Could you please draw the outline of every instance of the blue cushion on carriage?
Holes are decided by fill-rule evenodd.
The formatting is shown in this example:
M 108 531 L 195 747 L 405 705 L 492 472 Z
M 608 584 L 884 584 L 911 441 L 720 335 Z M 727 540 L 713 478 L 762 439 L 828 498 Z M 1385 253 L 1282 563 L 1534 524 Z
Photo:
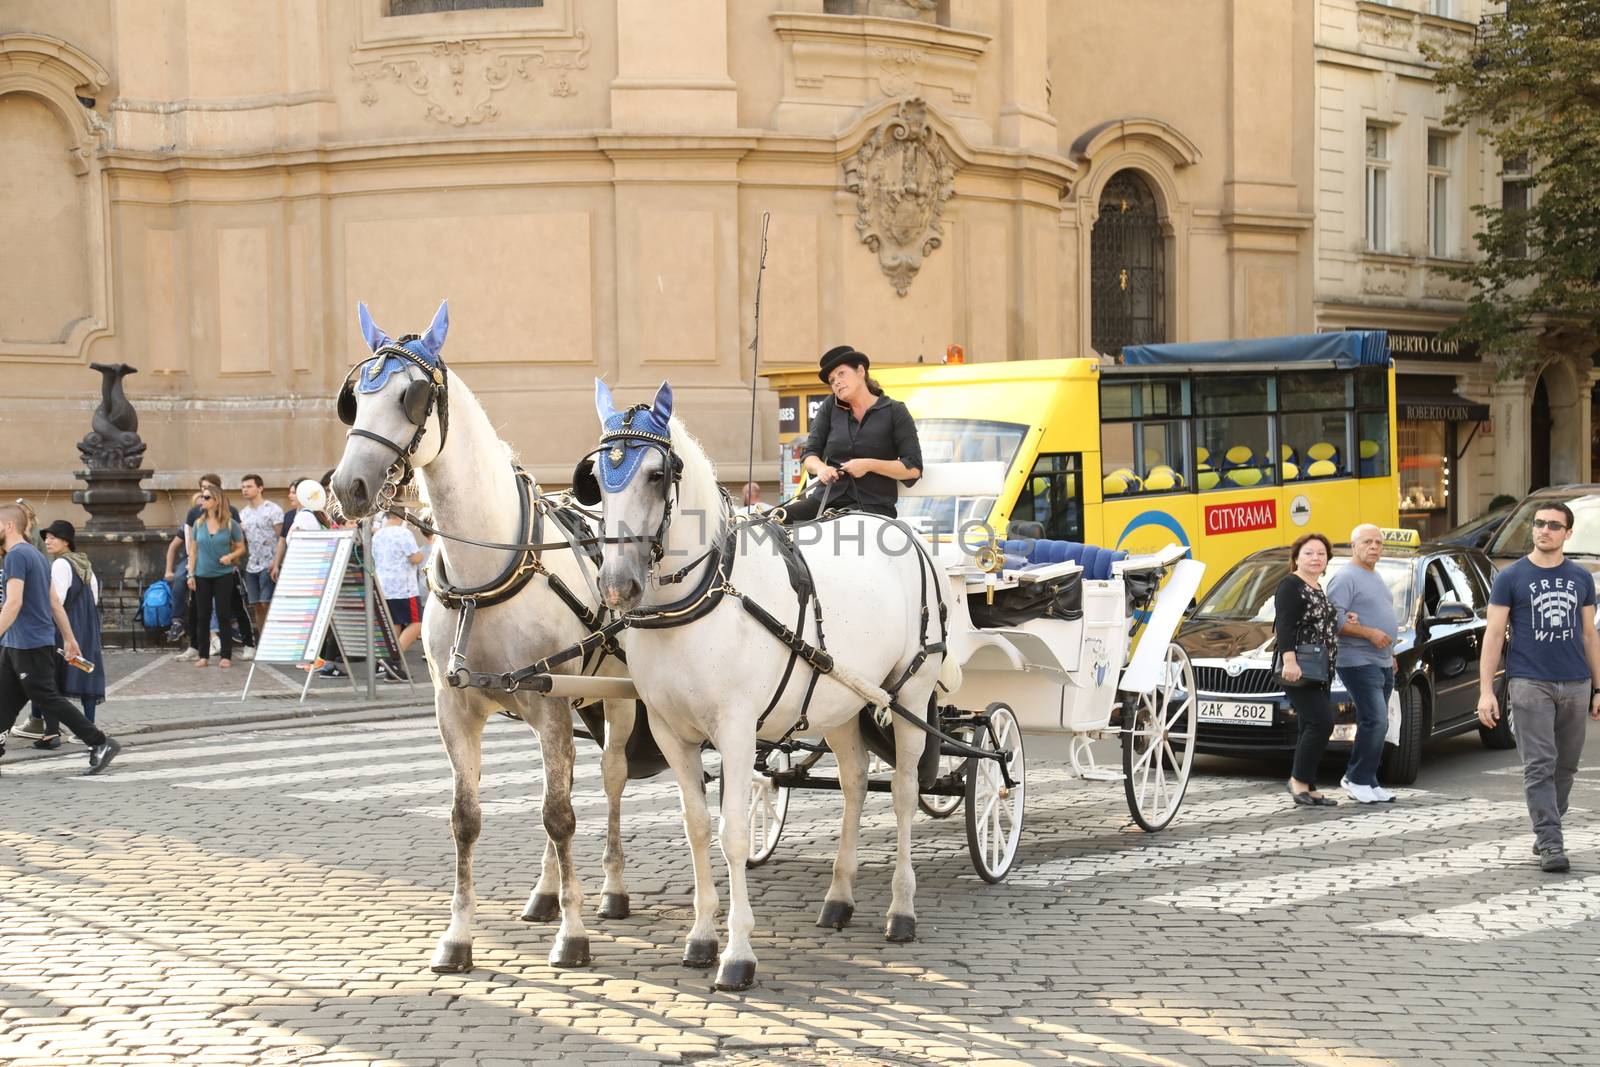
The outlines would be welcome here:
M 1039 565 L 1071 561 L 1079 563 L 1083 568 L 1085 578 L 1091 580 L 1107 580 L 1111 578 L 1113 564 L 1126 558 L 1128 553 L 1122 550 L 1114 550 L 1076 542 L 1044 539 L 1020 539 L 1003 541 L 1001 546 L 1004 553 L 1025 557 L 1030 564 Z

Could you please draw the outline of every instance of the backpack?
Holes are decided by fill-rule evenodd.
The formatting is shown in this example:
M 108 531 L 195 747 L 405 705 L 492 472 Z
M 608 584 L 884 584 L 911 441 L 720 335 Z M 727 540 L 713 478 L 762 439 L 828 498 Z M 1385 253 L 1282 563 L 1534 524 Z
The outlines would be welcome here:
M 166 629 L 173 620 L 173 608 L 171 591 L 166 581 L 158 580 L 147 587 L 141 599 L 141 619 L 145 627 L 152 629 Z

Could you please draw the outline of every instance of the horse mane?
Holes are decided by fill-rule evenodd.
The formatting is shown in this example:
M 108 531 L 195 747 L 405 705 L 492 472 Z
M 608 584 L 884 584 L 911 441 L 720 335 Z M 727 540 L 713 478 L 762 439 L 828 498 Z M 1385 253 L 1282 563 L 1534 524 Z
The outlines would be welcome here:
M 695 464 L 703 464 L 707 470 L 713 487 L 719 484 L 715 465 L 697 438 L 687 430 L 686 426 L 678 416 L 674 415 L 670 421 L 671 433 L 674 450 L 683 456 L 686 472 Z

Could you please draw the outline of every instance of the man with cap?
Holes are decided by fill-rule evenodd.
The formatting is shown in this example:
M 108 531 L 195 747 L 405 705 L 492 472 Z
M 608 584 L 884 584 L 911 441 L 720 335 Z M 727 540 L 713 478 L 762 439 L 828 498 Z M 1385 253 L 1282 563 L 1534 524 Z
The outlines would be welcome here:
M 894 517 L 899 483 L 912 486 L 922 474 L 922 458 L 915 424 L 906 405 L 885 395 L 880 385 L 870 375 L 869 357 L 848 345 L 837 346 L 822 354 L 818 377 L 830 387 L 833 402 L 824 401 L 812 419 L 811 430 L 802 451 L 802 464 L 818 485 L 806 496 L 784 506 L 790 523 L 817 518 L 825 497 L 828 510 L 855 510 Z
M 85 718 L 79 709 L 61 695 L 57 686 L 57 660 L 59 653 L 73 659 L 82 653 L 63 605 L 52 595 L 46 558 L 26 539 L 27 517 L 21 508 L 13 504 L 0 505 L 0 542 L 6 551 L 0 577 L 6 591 L 4 607 L 0 609 L 0 739 L 11 728 L 22 709 L 31 701 L 44 718 L 65 725 L 90 748 L 88 775 L 104 772 L 120 750 L 120 745 Z M 0 740 L 0 757 L 5 752 Z

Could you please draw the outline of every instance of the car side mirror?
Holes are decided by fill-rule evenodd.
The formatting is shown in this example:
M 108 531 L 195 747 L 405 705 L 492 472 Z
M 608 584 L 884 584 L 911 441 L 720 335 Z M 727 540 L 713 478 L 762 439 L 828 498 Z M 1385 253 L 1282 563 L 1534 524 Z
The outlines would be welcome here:
M 1437 624 L 1451 624 L 1469 622 L 1473 621 L 1476 617 L 1472 609 L 1463 603 L 1455 600 L 1441 600 L 1433 613 L 1426 621 Z

